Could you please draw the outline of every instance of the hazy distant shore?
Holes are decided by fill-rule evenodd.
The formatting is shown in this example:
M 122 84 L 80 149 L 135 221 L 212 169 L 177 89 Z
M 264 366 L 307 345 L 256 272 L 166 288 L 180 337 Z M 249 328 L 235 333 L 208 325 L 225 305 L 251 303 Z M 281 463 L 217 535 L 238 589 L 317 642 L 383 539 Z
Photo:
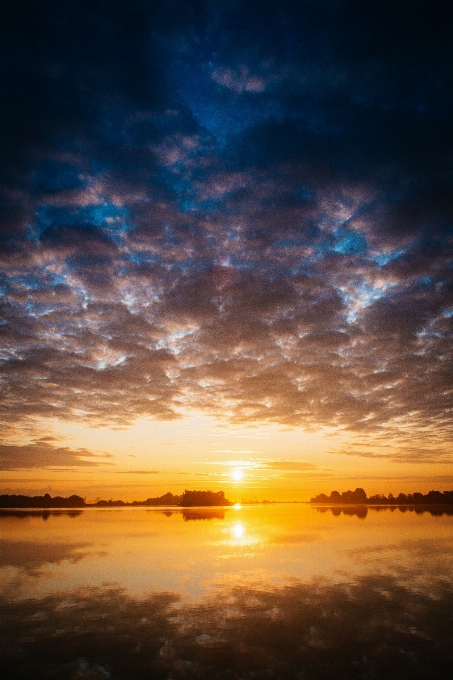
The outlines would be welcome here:
M 42 496 L 10 495 L 0 495 L 0 509 L 24 509 L 28 508 L 53 509 L 99 508 L 120 507 L 172 507 L 176 508 L 199 507 L 230 507 L 234 504 L 226 498 L 223 491 L 216 492 L 208 491 L 186 491 L 181 495 L 175 495 L 169 492 L 159 497 L 149 498 L 143 501 L 105 500 L 99 500 L 90 503 L 80 496 L 74 495 L 67 497 L 56 496 L 52 498 L 49 493 Z M 341 493 L 334 491 L 328 496 L 324 494 L 320 494 L 309 501 L 244 501 L 240 505 L 266 505 L 288 503 L 308 503 L 316 507 L 335 508 L 360 506 L 377 507 L 453 506 L 453 491 L 432 491 L 424 495 L 420 493 L 392 495 L 376 495 L 368 497 L 363 489 L 357 489 L 353 492 L 349 491 Z
M 378 494 L 368 497 L 363 488 L 358 488 L 354 491 L 348 491 L 341 493 L 337 491 L 332 491 L 329 497 L 322 493 L 310 500 L 310 504 L 321 505 L 340 505 L 395 506 L 430 505 L 453 505 L 453 490 L 440 492 L 436 490 L 429 491 L 426 495 L 419 492 L 408 494 L 399 493 L 395 498 L 391 492 L 387 496 Z
M 10 495 L 0 495 L 0 508 L 56 508 L 122 507 L 227 507 L 234 504 L 225 498 L 224 491 L 215 492 L 208 491 L 185 490 L 182 495 L 175 495 L 169 492 L 160 497 L 150 498 L 143 501 L 101 500 L 91 503 L 87 503 L 84 498 L 77 495 L 72 495 L 66 498 L 61 496 L 51 497 L 48 493 L 42 496 Z

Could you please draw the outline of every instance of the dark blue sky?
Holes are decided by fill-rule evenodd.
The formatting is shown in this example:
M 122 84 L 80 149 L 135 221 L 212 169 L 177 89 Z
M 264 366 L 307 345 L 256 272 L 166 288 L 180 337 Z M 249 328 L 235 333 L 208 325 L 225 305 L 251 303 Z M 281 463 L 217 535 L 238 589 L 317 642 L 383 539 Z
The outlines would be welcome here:
M 2 223 L 0 241 L 2 416 L 5 434 L 37 418 L 79 419 L 94 424 L 133 422 L 136 417 L 176 418 L 189 407 L 245 423 L 273 422 L 292 426 L 338 426 L 372 437 L 399 436 L 412 460 L 445 459 L 452 437 L 452 374 L 453 258 L 452 5 L 449 1 L 323 0 L 153 2 L 2 0 L 0 8 L 0 118 Z

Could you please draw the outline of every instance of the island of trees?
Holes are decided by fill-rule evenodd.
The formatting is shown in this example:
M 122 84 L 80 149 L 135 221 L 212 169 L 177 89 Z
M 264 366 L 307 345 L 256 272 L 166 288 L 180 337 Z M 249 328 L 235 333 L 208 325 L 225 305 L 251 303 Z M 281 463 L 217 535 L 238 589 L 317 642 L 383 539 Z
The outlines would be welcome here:
M 179 505 L 183 507 L 210 506 L 230 506 L 234 504 L 226 499 L 223 491 L 216 492 L 208 491 L 191 491 L 185 490 L 181 497 Z
M 72 508 L 95 507 L 142 507 L 165 506 L 193 507 L 200 506 L 231 506 L 232 502 L 226 499 L 223 491 L 216 492 L 210 491 L 185 490 L 182 495 L 175 495 L 169 492 L 159 497 L 149 498 L 144 501 L 100 500 L 93 503 L 86 503 L 82 496 L 72 495 L 66 498 L 58 496 L 52 498 L 48 493 L 42 496 L 10 495 L 0 495 L 0 508 Z
M 72 495 L 66 498 L 58 496 L 53 498 L 47 493 L 42 496 L 10 495 L 0 495 L 0 508 L 78 508 L 85 507 L 85 502 L 83 498 L 76 495 Z
M 332 491 L 329 497 L 322 493 L 310 499 L 310 503 L 317 504 L 343 505 L 350 504 L 385 505 L 405 505 L 434 504 L 453 504 L 453 491 L 442 491 L 433 490 L 425 494 L 417 492 L 410 494 L 399 493 L 396 497 L 390 492 L 387 496 L 378 494 L 368 497 L 363 488 L 356 488 L 356 491 L 348 491 L 341 493 L 337 491 Z

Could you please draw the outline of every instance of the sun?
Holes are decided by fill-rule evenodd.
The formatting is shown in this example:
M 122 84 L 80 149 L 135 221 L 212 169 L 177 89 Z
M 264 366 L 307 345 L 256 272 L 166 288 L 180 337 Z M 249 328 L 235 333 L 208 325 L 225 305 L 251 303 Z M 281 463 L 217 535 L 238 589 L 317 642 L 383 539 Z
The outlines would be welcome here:
M 238 468 L 231 470 L 231 476 L 235 482 L 239 482 L 242 481 L 244 475 L 242 470 Z

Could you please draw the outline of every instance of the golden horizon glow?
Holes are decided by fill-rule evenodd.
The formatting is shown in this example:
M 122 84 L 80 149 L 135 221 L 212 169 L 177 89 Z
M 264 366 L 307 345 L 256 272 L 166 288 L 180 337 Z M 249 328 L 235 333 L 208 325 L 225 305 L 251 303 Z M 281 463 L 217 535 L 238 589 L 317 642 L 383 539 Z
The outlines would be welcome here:
M 270 424 L 260 426 L 228 424 L 195 412 L 190 412 L 182 419 L 170 422 L 144 419 L 122 429 L 98 428 L 74 421 L 42 420 L 33 432 L 22 431 L 10 444 L 18 465 L 2 471 L 1 494 L 12 494 L 66 496 L 77 494 L 92 502 L 100 499 L 143 500 L 168 493 L 181 494 L 186 489 L 223 491 L 228 501 L 307 501 L 314 495 L 363 487 L 368 495 L 420 491 L 425 494 L 432 489 L 447 490 L 453 487 L 453 478 L 450 456 L 434 465 L 428 460 L 419 459 L 413 464 L 401 460 L 401 449 L 390 439 L 379 444 L 355 438 L 351 432 L 324 429 L 309 431 Z M 32 455 L 35 466 L 26 468 Z

